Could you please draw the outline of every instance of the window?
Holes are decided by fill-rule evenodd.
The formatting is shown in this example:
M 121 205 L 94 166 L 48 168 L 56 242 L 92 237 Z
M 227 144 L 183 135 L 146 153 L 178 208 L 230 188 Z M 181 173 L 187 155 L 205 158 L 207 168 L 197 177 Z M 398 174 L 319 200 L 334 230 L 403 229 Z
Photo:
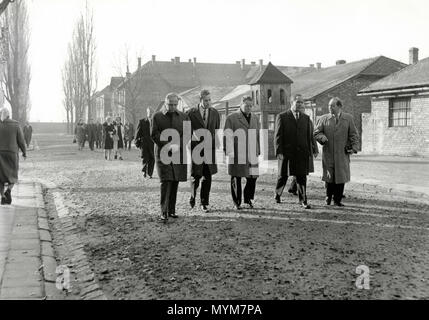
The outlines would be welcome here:
M 389 100 L 389 127 L 393 127 L 410 126 L 411 124 L 411 108 L 410 106 L 411 98 L 397 98 Z
M 270 103 L 272 102 L 272 91 L 273 90 L 269 89 L 267 91 L 267 102 Z
M 259 105 L 259 90 L 256 90 L 256 105 Z
M 286 104 L 285 99 L 285 93 L 284 89 L 280 89 L 280 105 L 282 105 L 282 106 Z
M 268 126 L 268 130 L 274 131 L 275 129 L 275 116 L 277 115 L 273 114 L 268 114 L 267 124 Z

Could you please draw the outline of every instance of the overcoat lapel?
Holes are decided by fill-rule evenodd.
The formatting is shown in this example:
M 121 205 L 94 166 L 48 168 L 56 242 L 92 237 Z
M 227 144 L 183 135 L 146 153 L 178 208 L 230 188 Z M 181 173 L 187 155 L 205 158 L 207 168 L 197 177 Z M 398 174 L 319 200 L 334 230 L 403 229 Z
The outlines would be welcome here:
M 244 127 L 248 129 L 249 128 L 249 124 L 241 111 L 242 110 L 239 110 L 237 111 L 239 120 L 242 124 Z

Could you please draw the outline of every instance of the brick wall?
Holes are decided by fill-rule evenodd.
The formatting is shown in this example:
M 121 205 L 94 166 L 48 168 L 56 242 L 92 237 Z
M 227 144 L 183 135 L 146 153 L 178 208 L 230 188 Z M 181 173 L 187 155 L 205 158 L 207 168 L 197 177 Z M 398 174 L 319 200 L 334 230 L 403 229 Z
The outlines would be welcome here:
M 424 96 L 416 96 L 411 99 L 411 125 L 406 127 L 388 127 L 389 109 L 389 100 L 376 98 L 372 99 L 372 112 L 363 115 L 362 120 L 363 135 L 362 136 L 363 148 L 362 152 L 368 154 L 400 155 L 407 156 L 429 156 L 429 93 Z
M 361 76 L 346 81 L 340 85 L 316 97 L 315 103 L 317 108 L 322 108 L 322 110 L 317 112 L 316 117 L 318 117 L 329 112 L 328 107 L 328 103 L 331 98 L 337 96 L 343 101 L 343 111 L 353 115 L 355 123 L 361 138 L 362 134 L 362 125 L 361 116 L 362 114 L 371 112 L 371 101 L 370 97 L 364 96 L 356 96 L 359 91 L 380 78 L 381 77 L 367 76 Z M 361 148 L 363 143 L 361 140 Z

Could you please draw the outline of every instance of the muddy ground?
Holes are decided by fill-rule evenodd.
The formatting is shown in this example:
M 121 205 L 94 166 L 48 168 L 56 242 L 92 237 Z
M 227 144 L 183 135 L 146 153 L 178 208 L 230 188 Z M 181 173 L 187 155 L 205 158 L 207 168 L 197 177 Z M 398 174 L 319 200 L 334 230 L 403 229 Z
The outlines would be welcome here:
M 28 160 L 21 163 L 21 175 L 27 178 L 38 178 L 55 183 L 71 213 L 99 282 L 109 299 L 416 299 L 429 298 L 429 204 L 413 196 L 352 184 L 346 186 L 345 208 L 324 205 L 323 186 L 319 178 L 311 177 L 308 188 L 308 194 L 313 210 L 303 210 L 298 206 L 296 197 L 285 193 L 282 204 L 275 204 L 273 197 L 276 175 L 264 175 L 258 179 L 255 203 L 255 209 L 247 209 L 237 212 L 233 209 L 225 167 L 221 166 L 218 174 L 214 177 L 210 202 L 212 211 L 208 214 L 189 207 L 189 183 L 180 183 L 177 205 L 178 219 L 170 220 L 167 225 L 158 223 L 159 205 L 159 181 L 156 177 L 150 180 L 143 179 L 138 151 L 125 152 L 125 161 L 105 161 L 101 151 L 78 151 L 69 136 L 36 135 L 41 150 L 29 152 Z M 356 268 L 359 264 L 368 266 L 370 273 L 370 290 L 356 288 Z

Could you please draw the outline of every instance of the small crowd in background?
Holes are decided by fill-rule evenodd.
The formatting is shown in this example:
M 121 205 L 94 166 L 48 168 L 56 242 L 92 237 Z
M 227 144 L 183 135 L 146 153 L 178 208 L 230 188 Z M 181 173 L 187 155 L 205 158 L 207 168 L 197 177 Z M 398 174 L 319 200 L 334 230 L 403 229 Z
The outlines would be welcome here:
M 95 123 L 91 118 L 86 124 L 81 118 L 78 122 L 75 128 L 73 142 L 78 144 L 78 150 L 82 150 L 85 148 L 85 144 L 88 140 L 89 149 L 93 151 L 97 149 L 104 149 L 105 160 L 109 160 L 116 159 L 123 160 L 122 150 L 131 150 L 131 144 L 134 139 L 134 128 L 133 124 L 128 122 L 124 125 L 121 120 L 121 117 L 112 118 L 112 116 L 108 116 L 102 125 L 99 120 Z

